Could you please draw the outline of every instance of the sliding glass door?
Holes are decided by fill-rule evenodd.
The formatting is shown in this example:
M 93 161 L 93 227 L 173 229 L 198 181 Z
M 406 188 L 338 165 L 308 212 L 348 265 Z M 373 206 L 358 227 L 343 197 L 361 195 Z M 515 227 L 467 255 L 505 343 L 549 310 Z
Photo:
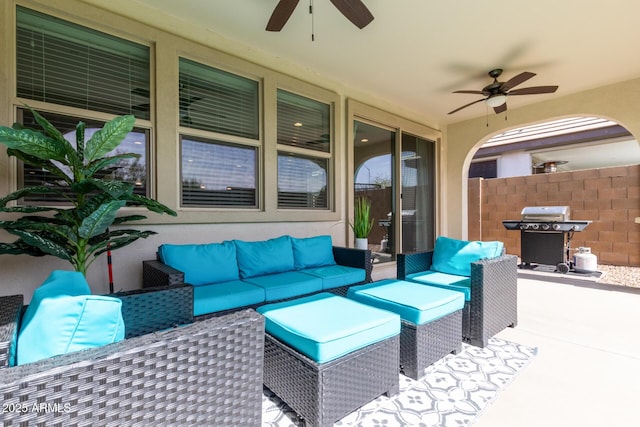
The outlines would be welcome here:
M 372 251 L 375 263 L 381 263 L 395 260 L 397 253 L 430 250 L 433 246 L 435 235 L 435 151 L 434 142 L 403 132 L 399 129 L 388 128 L 361 120 L 354 120 L 354 170 L 354 198 L 363 196 L 371 199 L 374 222 L 373 230 L 369 236 L 369 247 Z

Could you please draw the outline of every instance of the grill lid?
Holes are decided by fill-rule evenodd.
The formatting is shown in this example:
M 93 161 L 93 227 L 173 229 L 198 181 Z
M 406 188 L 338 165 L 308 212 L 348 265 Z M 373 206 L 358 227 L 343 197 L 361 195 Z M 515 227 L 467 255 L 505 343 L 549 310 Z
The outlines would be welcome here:
M 534 207 L 525 207 L 521 212 L 521 221 L 569 221 L 570 217 L 570 210 L 569 206 L 536 206 Z

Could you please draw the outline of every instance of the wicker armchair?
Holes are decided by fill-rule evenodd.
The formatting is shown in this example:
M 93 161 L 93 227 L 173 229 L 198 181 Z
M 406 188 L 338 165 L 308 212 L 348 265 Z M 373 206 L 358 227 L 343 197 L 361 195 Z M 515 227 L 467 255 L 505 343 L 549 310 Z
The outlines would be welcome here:
M 69 426 L 159 425 L 168 426 L 235 425 L 261 425 L 264 336 L 264 318 L 250 309 L 192 324 L 192 290 L 190 286 L 180 286 L 175 288 L 128 292 L 114 295 L 123 299 L 123 312 L 128 338 L 118 343 L 53 357 L 36 362 L 13 367 L 7 367 L 7 361 L 15 346 L 15 339 L 23 306 L 22 295 L 0 297 L 0 391 L 3 406 L 0 421 L 3 426 L 24 425 Z
M 513 255 L 504 255 L 495 258 L 485 259 L 471 263 L 471 301 L 466 301 L 463 310 L 463 340 L 475 346 L 486 347 L 489 338 L 507 327 L 515 327 L 517 323 L 517 257 Z M 411 274 L 429 270 L 432 263 L 433 251 L 402 254 L 397 255 L 397 278 L 403 280 Z

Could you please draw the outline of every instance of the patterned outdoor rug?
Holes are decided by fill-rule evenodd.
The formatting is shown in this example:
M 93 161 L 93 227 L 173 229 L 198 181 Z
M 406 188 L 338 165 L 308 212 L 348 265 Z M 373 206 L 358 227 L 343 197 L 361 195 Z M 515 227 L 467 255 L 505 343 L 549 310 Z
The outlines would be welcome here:
M 496 397 L 529 363 L 537 353 L 537 349 L 498 339 L 493 337 L 484 349 L 464 344 L 461 353 L 456 355 L 450 354 L 425 370 L 427 374 L 418 382 L 400 374 L 400 393 L 390 398 L 382 396 L 371 402 L 337 422 L 335 426 L 386 427 L 405 426 L 428 427 L 459 427 L 471 425 Z M 263 426 L 280 427 L 298 426 L 302 424 L 293 411 L 269 390 L 265 388 L 263 399 Z

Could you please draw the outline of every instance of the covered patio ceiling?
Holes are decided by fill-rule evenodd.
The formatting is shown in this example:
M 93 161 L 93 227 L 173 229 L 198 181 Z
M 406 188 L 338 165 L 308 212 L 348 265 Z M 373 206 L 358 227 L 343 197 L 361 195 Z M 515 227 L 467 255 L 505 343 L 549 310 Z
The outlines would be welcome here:
M 341 15 L 335 7 L 326 0 L 301 0 L 281 32 L 266 32 L 265 27 L 278 0 L 123 0 L 83 0 L 116 12 L 126 3 L 127 13 L 137 13 L 134 18 L 186 37 L 194 36 L 193 26 L 201 26 L 211 30 L 211 40 L 221 49 L 231 46 L 237 55 L 239 45 L 246 56 L 278 70 L 294 74 L 300 69 L 362 93 L 372 95 L 395 109 L 399 108 L 439 126 L 494 113 L 481 102 L 451 115 L 446 113 L 482 97 L 477 95 L 453 94 L 454 90 L 478 90 L 491 82 L 486 72 L 495 68 L 505 69 L 500 81 L 505 81 L 526 70 L 538 74 L 520 86 L 558 85 L 560 89 L 554 94 L 509 97 L 507 104 L 509 109 L 640 77 L 640 56 L 637 51 L 640 29 L 636 19 L 640 14 L 640 2 L 625 0 L 603 2 L 599 0 L 514 2 L 507 0 L 426 1 L 422 0 L 363 0 L 376 19 L 360 30 Z M 308 13 L 310 1 L 314 7 L 313 16 Z

